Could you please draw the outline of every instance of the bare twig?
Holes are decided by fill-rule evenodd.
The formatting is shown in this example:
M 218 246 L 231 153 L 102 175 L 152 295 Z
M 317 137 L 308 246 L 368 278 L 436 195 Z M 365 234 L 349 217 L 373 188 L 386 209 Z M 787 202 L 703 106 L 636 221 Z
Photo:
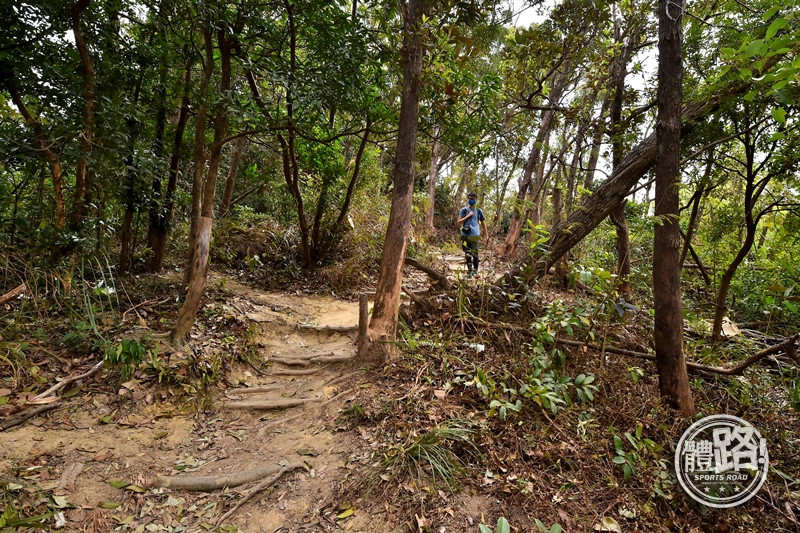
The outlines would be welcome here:
M 17 417 L 6 420 L 0 424 L 0 430 L 4 431 L 21 424 L 33 417 L 44 412 L 54 409 L 60 406 L 61 402 L 57 402 L 39 406 L 35 408 L 26 411 Z
M 256 410 L 277 410 L 300 406 L 308 403 L 321 402 L 322 398 L 286 398 L 282 399 L 260 400 L 229 402 L 222 404 L 222 408 L 231 409 Z
M 42 393 L 31 399 L 32 400 L 39 400 L 44 398 L 50 396 L 67 385 L 91 376 L 100 370 L 103 365 L 103 361 L 101 361 L 96 364 L 88 371 L 82 374 L 64 379 Z

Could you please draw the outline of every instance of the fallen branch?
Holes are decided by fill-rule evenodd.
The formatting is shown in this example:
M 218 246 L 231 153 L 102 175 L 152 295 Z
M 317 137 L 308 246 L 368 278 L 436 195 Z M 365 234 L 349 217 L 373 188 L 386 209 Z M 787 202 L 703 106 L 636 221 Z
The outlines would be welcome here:
M 232 402 L 224 403 L 223 407 L 227 409 L 248 410 L 277 410 L 300 406 L 308 403 L 321 402 L 322 398 L 290 398 L 285 399 L 259 400 Z
M 120 320 L 120 324 L 124 322 L 128 313 L 132 311 L 136 312 L 137 316 L 141 316 L 136 309 L 140 307 L 145 305 L 150 304 L 160 305 L 169 301 L 170 297 L 160 301 L 158 299 L 146 300 L 134 305 L 123 312 Z
M 288 467 L 297 465 L 291 464 L 286 466 L 275 465 L 245 470 L 234 474 L 215 476 L 186 477 L 182 476 L 158 476 L 155 480 L 148 484 L 149 487 L 160 487 L 178 490 L 210 492 L 238 486 L 260 480 L 268 476 L 281 472 Z
M 443 290 L 448 291 L 452 289 L 452 285 L 445 275 L 422 263 L 412 258 L 405 256 L 405 264 L 421 271 L 428 275 L 435 283 L 433 284 L 438 286 Z
M 88 371 L 82 374 L 76 376 L 65 378 L 47 390 L 31 399 L 31 401 L 39 400 L 44 398 L 50 396 L 67 385 L 89 377 L 98 372 L 103 367 L 103 361 L 101 361 L 96 364 Z
M 725 375 L 741 375 L 745 369 L 769 355 L 784 352 L 800 367 L 800 358 L 794 345 L 800 337 L 799 333 L 785 339 L 779 343 L 768 347 L 750 356 L 741 362 L 729 367 L 719 367 L 686 361 L 686 368 L 693 371 Z M 591 343 L 566 339 L 556 339 L 555 343 L 572 346 L 584 347 L 616 354 L 648 360 L 655 361 L 657 356 L 652 354 L 627 350 L 606 345 L 602 346 Z M 465 323 L 490 329 L 509 329 L 530 337 L 535 337 L 535 333 L 523 327 L 507 324 L 493 323 L 472 319 L 460 319 Z
M 254 487 L 231 509 L 224 514 L 216 521 L 215 525 L 218 525 L 222 523 L 240 508 L 256 494 L 261 491 L 269 487 L 275 483 L 284 475 L 289 472 L 300 469 L 309 470 L 308 466 L 303 463 L 293 463 L 284 466 L 270 478 L 263 481 Z
M 60 406 L 61 402 L 57 402 L 39 406 L 24 412 L 20 415 L 16 417 L 8 419 L 0 424 L 0 430 L 4 431 L 21 424 L 33 417 L 44 412 L 54 409 Z
M 26 289 L 26 285 L 23 283 L 6 293 L 0 296 L 0 305 L 6 304 L 8 302 L 16 298 L 23 293 Z

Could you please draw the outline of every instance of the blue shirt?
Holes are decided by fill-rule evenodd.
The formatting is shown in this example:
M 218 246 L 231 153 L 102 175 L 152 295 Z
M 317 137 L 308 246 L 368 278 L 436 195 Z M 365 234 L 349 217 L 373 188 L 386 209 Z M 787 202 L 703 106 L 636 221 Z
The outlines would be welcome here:
M 463 222 L 461 230 L 461 235 L 467 237 L 480 236 L 479 222 L 485 221 L 485 219 L 481 209 L 473 207 L 462 207 L 459 213 L 459 220 L 472 212 L 472 216 Z

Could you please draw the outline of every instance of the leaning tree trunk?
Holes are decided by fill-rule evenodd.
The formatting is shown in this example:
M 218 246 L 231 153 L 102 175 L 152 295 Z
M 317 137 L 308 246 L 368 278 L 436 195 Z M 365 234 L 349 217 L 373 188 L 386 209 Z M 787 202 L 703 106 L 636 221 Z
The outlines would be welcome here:
M 423 0 L 409 0 L 401 4 L 404 22 L 403 44 L 402 48 L 403 82 L 394 174 L 394 187 L 387 231 L 384 243 L 372 317 L 368 328 L 367 337 L 360 350 L 360 358 L 371 361 L 388 362 L 393 355 L 392 344 L 396 337 L 402 280 L 402 273 L 411 218 L 419 110 L 419 81 L 424 51 L 421 24 L 423 9 Z
M 672 0 L 659 0 L 659 58 L 657 99 L 658 103 L 657 136 L 656 197 L 655 215 L 657 222 L 655 229 L 653 264 L 654 316 L 654 341 L 661 394 L 669 404 L 688 417 L 693 414 L 693 405 L 685 362 L 683 339 L 683 324 L 680 279 L 680 219 L 679 204 L 682 74 L 682 36 L 681 25 L 684 2 L 677 3 Z
M 553 264 L 566 254 L 604 220 L 616 206 L 624 200 L 631 190 L 656 162 L 656 133 L 654 132 L 635 146 L 612 172 L 611 176 L 602 184 L 565 220 L 552 230 L 548 246 L 548 252 L 545 258 L 533 256 L 509 272 L 505 279 L 514 284 L 514 279 L 523 276 L 523 271 L 530 271 L 535 277 L 544 275 Z M 719 108 L 720 104 L 730 97 L 746 92 L 751 86 L 750 81 L 742 81 L 704 99 L 690 103 L 683 108 L 682 117 L 683 121 L 682 134 L 685 135 L 693 130 L 699 118 Z M 778 63 L 780 57 L 776 55 L 769 58 L 758 72 L 759 77 Z

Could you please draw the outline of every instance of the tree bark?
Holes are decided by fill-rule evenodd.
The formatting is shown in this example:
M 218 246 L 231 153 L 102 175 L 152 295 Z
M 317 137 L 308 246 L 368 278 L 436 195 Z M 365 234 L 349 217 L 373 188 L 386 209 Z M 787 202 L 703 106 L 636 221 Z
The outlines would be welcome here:
M 428 195 L 428 204 L 426 209 L 425 226 L 429 231 L 434 231 L 434 218 L 435 196 L 436 182 L 438 170 L 441 126 L 434 126 L 431 153 L 431 160 L 429 168 L 427 189 Z
M 204 185 L 198 230 L 193 247 L 193 262 L 186 299 L 179 313 L 175 327 L 171 334 L 171 341 L 179 346 L 184 343 L 198 312 L 207 277 L 210 242 L 218 174 L 221 158 L 221 153 L 226 135 L 228 118 L 226 106 L 227 95 L 231 85 L 231 49 L 234 43 L 226 34 L 227 25 L 221 24 L 217 31 L 220 62 L 220 83 L 219 87 L 220 97 L 215 109 L 214 138 L 209 158 L 208 170 Z
M 94 116 L 95 104 L 94 100 L 95 86 L 95 74 L 87 46 L 83 37 L 81 25 L 81 15 L 90 3 L 90 0 L 79 0 L 71 6 L 72 28 L 76 44 L 82 63 L 84 83 L 84 121 L 83 130 L 80 136 L 81 151 L 76 164 L 76 170 L 73 209 L 71 217 L 71 224 L 76 228 L 80 226 L 82 220 L 85 215 L 87 187 L 87 159 L 90 152 L 94 127 Z
M 153 273 L 162 271 L 163 266 L 168 233 L 174 210 L 174 196 L 177 189 L 177 184 L 180 166 L 180 158 L 185 130 L 189 116 L 189 92 L 191 81 L 191 70 L 192 60 L 190 55 L 186 63 L 180 111 L 175 133 L 172 151 L 170 156 L 167 185 L 162 204 L 159 200 L 161 196 L 161 181 L 160 177 L 154 177 L 152 186 L 154 200 L 149 213 L 149 223 L 147 245 L 151 252 L 148 256 L 145 267 L 147 272 Z
M 702 215 L 701 202 L 703 198 L 707 193 L 707 185 L 710 178 L 713 165 L 713 156 L 714 152 L 713 149 L 709 153 L 709 155 L 703 180 L 692 198 L 692 207 L 685 237 L 684 245 L 682 250 L 680 263 L 683 264 L 685 262 L 694 234 L 698 229 L 700 220 Z
M 184 281 L 188 283 L 194 276 L 192 270 L 195 263 L 194 257 L 195 245 L 197 238 L 197 228 L 201 215 L 203 196 L 203 179 L 206 161 L 206 151 L 205 134 L 208 110 L 208 89 L 213 72 L 214 64 L 214 55 L 210 20 L 204 20 L 201 25 L 201 33 L 203 37 L 204 47 L 203 67 L 198 97 L 197 112 L 195 118 L 195 134 L 193 152 L 192 200 L 190 215 L 189 248 Z
M 396 337 L 403 267 L 411 218 L 419 111 L 420 77 L 424 49 L 421 22 L 423 14 L 423 0 L 409 0 L 401 3 L 404 26 L 402 52 L 403 82 L 394 174 L 394 186 L 389 219 L 382 255 L 374 306 L 366 340 L 362 345 L 359 355 L 361 359 L 385 363 L 391 360 L 393 353 L 392 343 Z
M 55 204 L 54 226 L 57 232 L 63 230 L 66 224 L 66 213 L 63 186 L 62 169 L 60 159 L 50 148 L 43 129 L 41 125 L 30 113 L 21 98 L 15 86 L 12 82 L 8 87 L 9 92 L 13 102 L 20 112 L 27 123 L 31 126 L 38 141 L 41 152 L 49 162 L 53 184 Z
M 541 156 L 546 147 L 553 121 L 555 117 L 555 110 L 552 106 L 558 105 L 571 73 L 571 61 L 568 57 L 563 63 L 561 72 L 554 75 L 551 85 L 549 96 L 551 107 L 543 111 L 540 127 L 528 158 L 525 165 L 523 175 L 520 181 L 516 202 L 512 216 L 507 237 L 499 252 L 501 256 L 507 257 L 515 252 L 524 222 L 522 214 L 525 210 L 525 201 L 530 190 L 534 202 L 538 200 L 539 195 L 543 185 L 544 163 Z M 536 181 L 532 180 L 536 171 Z
M 684 3 L 671 0 L 659 0 L 659 35 L 658 100 L 656 187 L 656 202 L 655 215 L 657 220 L 654 239 L 653 274 L 654 306 L 654 341 L 661 394 L 671 406 L 681 411 L 684 416 L 690 417 L 694 411 L 685 362 L 683 339 L 683 324 L 680 279 L 680 247 L 679 204 L 682 74 L 682 34 L 681 25 Z
M 247 143 L 247 138 L 243 136 L 238 138 L 232 156 L 223 194 L 218 211 L 218 217 L 222 218 L 226 216 L 230 210 L 233 192 L 235 185 L 242 154 Z

